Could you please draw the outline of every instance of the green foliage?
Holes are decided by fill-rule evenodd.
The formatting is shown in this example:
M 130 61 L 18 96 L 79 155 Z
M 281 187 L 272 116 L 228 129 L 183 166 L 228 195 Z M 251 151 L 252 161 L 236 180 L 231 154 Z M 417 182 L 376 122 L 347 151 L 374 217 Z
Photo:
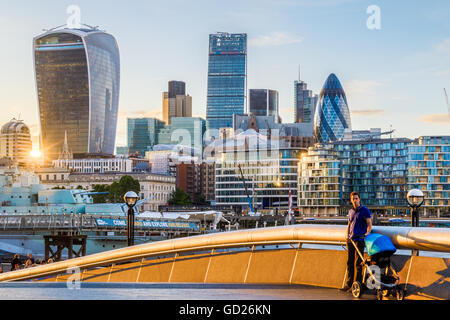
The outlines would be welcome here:
M 183 190 L 179 188 L 177 188 L 172 194 L 170 199 L 168 202 L 169 205 L 178 205 L 182 206 L 191 205 L 191 200 L 189 195 Z
M 93 197 L 93 201 L 95 204 L 100 203 L 107 203 L 108 201 L 108 194 L 103 194 L 101 195 L 94 195 Z M 108 185 L 96 185 L 93 187 L 93 191 L 96 192 L 109 192 L 110 186 Z
M 202 194 L 197 194 L 196 193 L 195 198 L 193 202 L 194 205 L 206 205 L 207 203 L 205 196 Z
M 108 198 L 111 203 L 120 203 L 124 202 L 123 197 L 128 191 L 133 191 L 140 195 L 141 187 L 139 181 L 134 179 L 130 176 L 123 176 L 119 182 L 115 182 L 109 186 L 109 193 Z

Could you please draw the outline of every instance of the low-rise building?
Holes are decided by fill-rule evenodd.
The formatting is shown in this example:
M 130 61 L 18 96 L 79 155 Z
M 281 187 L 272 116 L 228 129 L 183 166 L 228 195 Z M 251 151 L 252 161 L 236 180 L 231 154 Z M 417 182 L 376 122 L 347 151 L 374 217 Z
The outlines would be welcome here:
M 176 178 L 171 176 L 151 174 L 149 173 L 102 173 L 90 174 L 74 173 L 62 176 L 55 173 L 56 177 L 62 177 L 62 180 L 55 179 L 41 180 L 41 183 L 48 189 L 58 188 L 75 189 L 80 187 L 86 190 L 92 190 L 95 185 L 111 185 L 112 183 L 117 182 L 124 176 L 128 175 L 139 181 L 141 187 L 141 191 L 139 195 L 141 199 L 154 197 L 142 206 L 144 211 L 157 211 L 159 206 L 166 205 L 176 187 Z M 48 174 L 41 170 L 40 175 Z M 49 173 L 49 178 L 53 176 Z
M 133 172 L 133 161 L 125 157 L 117 157 L 113 158 L 97 158 L 75 159 L 60 159 L 52 161 L 55 168 L 65 168 L 74 173 L 96 173 L 119 172 Z

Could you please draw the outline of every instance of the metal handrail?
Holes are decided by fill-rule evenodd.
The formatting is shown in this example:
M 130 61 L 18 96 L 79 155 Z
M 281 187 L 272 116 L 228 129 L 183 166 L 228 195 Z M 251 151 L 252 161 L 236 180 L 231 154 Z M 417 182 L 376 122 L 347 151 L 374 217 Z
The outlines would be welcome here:
M 331 244 L 339 245 L 346 242 L 346 226 L 316 225 L 296 225 L 292 226 L 246 230 L 218 233 L 156 242 L 110 251 L 70 260 L 4 274 L 0 274 L 0 282 L 18 281 L 59 274 L 63 274 L 75 267 L 82 269 L 86 269 L 130 261 L 136 261 L 147 257 L 184 252 L 192 252 L 210 249 L 245 247 L 257 245 L 268 245 L 302 243 Z M 410 249 L 431 251 L 450 252 L 450 229 L 423 228 L 375 227 L 372 232 L 388 235 L 398 249 Z

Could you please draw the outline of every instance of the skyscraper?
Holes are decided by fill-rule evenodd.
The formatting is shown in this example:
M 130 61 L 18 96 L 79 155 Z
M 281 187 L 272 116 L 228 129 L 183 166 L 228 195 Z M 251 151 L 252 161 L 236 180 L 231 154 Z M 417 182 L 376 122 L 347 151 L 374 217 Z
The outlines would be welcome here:
M 215 34 L 211 34 L 209 40 L 209 56 L 208 79 L 207 108 L 207 129 L 209 130 L 232 127 L 232 120 L 233 114 L 241 114 L 245 113 L 247 84 L 247 34 L 240 34 L 219 33 Z M 219 133 L 217 132 L 210 132 L 210 136 L 215 136 Z
M 176 96 L 181 95 L 186 95 L 186 86 L 185 82 L 179 81 L 170 81 L 169 84 L 169 89 L 168 94 L 169 92 L 169 98 L 176 98 Z
M 120 80 L 120 61 L 118 45 L 113 36 L 94 28 L 71 29 L 65 28 L 55 28 L 33 39 L 34 53 L 34 60 L 40 118 L 41 140 L 41 150 L 48 161 L 56 159 L 63 148 L 66 131 L 69 146 L 76 158 L 82 157 L 88 154 L 113 155 L 115 145 L 118 111 Z
M 170 125 L 173 117 L 192 117 L 192 97 L 186 94 L 186 83 L 179 81 L 169 81 L 169 91 L 163 93 L 163 119 L 166 124 Z
M 278 121 L 279 115 L 279 96 L 278 91 L 266 89 L 250 89 L 249 98 L 250 96 L 249 103 L 249 113 L 254 114 L 257 116 L 275 116 L 275 120 Z
M 324 86 L 320 94 L 319 100 L 315 114 L 314 129 L 317 140 L 321 143 L 326 143 L 340 140 L 344 138 L 345 129 L 352 129 L 350 113 L 345 93 L 341 84 L 335 74 L 331 74 L 326 81 Z
M 307 84 L 299 79 L 298 81 L 295 81 L 295 106 L 294 110 L 295 116 L 295 123 L 309 123 L 314 122 L 314 118 L 318 97 L 317 95 L 314 95 L 312 91 L 307 89 Z

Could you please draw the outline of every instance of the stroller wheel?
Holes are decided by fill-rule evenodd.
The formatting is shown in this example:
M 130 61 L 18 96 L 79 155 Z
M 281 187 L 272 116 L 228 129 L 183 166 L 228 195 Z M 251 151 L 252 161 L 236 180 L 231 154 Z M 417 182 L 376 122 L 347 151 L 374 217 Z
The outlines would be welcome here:
M 357 281 L 358 282 L 354 282 L 352 286 L 352 294 L 354 297 L 355 298 L 360 298 L 362 294 L 362 285 L 361 283 Z

